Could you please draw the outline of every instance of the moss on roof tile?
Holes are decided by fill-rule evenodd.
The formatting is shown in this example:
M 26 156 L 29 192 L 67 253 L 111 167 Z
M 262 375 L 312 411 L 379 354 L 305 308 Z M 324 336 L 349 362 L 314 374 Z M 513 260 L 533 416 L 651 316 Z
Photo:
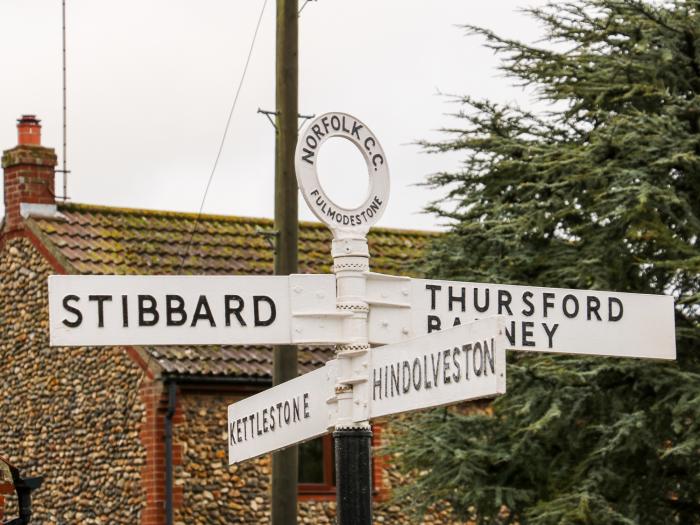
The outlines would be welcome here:
M 269 219 L 205 214 L 200 217 L 193 236 L 192 230 L 198 215 L 191 213 L 66 203 L 58 206 L 65 220 L 38 218 L 32 219 L 42 233 L 42 238 L 52 244 L 51 249 L 58 252 L 81 273 L 108 274 L 264 274 L 272 272 L 273 253 L 267 238 L 262 232 L 273 230 L 273 222 Z M 410 261 L 419 261 L 428 243 L 438 234 L 413 230 L 375 228 L 369 234 L 372 271 L 391 273 L 415 273 L 410 270 Z M 303 221 L 300 225 L 299 239 L 300 271 L 328 271 L 332 262 L 330 255 L 330 233 L 323 224 Z M 188 256 L 182 259 L 192 238 Z

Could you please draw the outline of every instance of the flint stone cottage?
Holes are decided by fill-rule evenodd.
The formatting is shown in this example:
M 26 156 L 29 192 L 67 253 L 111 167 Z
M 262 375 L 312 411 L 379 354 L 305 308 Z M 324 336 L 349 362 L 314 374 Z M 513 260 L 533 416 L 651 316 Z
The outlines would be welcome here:
M 269 522 L 270 456 L 229 467 L 227 455 L 227 404 L 271 386 L 271 349 L 266 347 L 112 347 L 50 348 L 48 338 L 47 277 L 52 274 L 272 274 L 271 220 L 223 216 L 204 216 L 198 223 L 190 255 L 180 264 L 196 217 L 192 214 L 142 210 L 57 202 L 54 194 L 55 150 L 41 146 L 39 121 L 31 114 L 18 120 L 19 144 L 3 153 L 5 215 L 0 232 L 0 453 L 27 475 L 44 475 L 44 485 L 34 493 L 33 524 L 253 524 Z M 331 439 L 327 436 L 303 446 L 301 452 L 299 523 L 333 523 L 335 503 Z M 429 241 L 431 233 L 374 228 L 369 237 L 372 270 L 385 273 L 406 275 Z M 321 224 L 300 224 L 299 259 L 301 273 L 326 273 L 330 272 L 330 232 Z M 375 454 L 373 466 L 376 523 L 408 523 L 407 518 L 388 499 L 392 485 L 400 482 L 386 458 Z M 333 355 L 331 349 L 303 348 L 299 352 L 300 374 L 317 368 Z M 426 523 L 445 523 L 438 512 L 424 519 Z M 381 428 L 374 426 L 375 447 L 381 440 Z M 12 500 L 7 496 L 6 518 L 11 518 Z

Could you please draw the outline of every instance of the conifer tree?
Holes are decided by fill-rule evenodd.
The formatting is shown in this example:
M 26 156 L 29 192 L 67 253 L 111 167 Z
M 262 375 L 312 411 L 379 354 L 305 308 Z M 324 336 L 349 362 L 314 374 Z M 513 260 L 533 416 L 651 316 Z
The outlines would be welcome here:
M 438 501 L 448 501 L 457 517 L 482 523 L 555 524 L 700 524 L 700 1 L 575 0 L 527 10 L 544 26 L 549 46 L 527 45 L 478 27 L 467 27 L 502 57 L 501 68 L 514 83 L 532 88 L 549 110 L 539 113 L 467 97 L 459 98 L 460 109 L 443 142 L 422 144 L 430 152 L 460 151 L 465 157 L 460 170 L 433 174 L 427 184 L 448 191 L 450 196 L 429 209 L 452 224 L 451 231 L 436 243 L 425 267 L 429 277 L 471 281 L 670 294 L 676 299 L 677 362 L 538 354 L 509 354 L 507 391 L 485 411 L 466 415 L 452 409 L 416 415 L 410 425 L 397 425 L 393 449 L 404 472 L 412 474 L 415 483 L 400 494 L 420 510 Z

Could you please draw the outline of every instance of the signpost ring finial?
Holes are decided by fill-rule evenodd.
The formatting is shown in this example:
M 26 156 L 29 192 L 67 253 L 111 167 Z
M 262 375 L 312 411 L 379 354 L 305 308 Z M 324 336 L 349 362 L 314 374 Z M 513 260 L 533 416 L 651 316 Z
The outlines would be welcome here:
M 295 165 L 298 184 L 306 202 L 316 217 L 334 231 L 345 231 L 359 233 L 365 233 L 373 226 L 385 211 L 389 195 L 389 173 L 385 154 L 378 140 L 368 127 L 358 119 L 346 113 L 330 112 L 319 116 L 308 124 L 298 141 L 295 153 Z M 318 153 L 323 143 L 331 137 L 341 137 L 353 143 L 364 157 L 369 172 L 369 190 L 363 202 L 355 208 L 347 208 L 334 203 L 324 190 L 320 183 L 317 169 Z

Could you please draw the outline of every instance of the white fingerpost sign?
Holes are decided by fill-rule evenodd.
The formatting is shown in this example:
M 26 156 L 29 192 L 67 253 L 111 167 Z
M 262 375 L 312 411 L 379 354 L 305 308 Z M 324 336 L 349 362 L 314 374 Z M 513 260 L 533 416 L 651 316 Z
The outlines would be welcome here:
M 494 315 L 504 315 L 507 348 L 513 350 L 663 359 L 675 359 L 674 304 L 671 296 L 510 285 L 415 279 L 372 274 L 368 282 L 368 301 L 371 305 L 369 320 L 370 342 L 374 344 L 390 344 Z
M 484 319 L 406 341 L 373 349 L 371 355 L 370 390 L 370 417 L 375 418 L 388 415 L 451 404 L 469 400 L 491 397 L 504 393 L 506 388 L 505 334 L 503 318 L 499 316 Z
M 295 166 L 299 187 L 306 202 L 316 217 L 333 230 L 344 230 L 366 234 L 370 227 L 377 222 L 386 209 L 389 193 L 389 174 L 385 154 L 378 140 L 367 126 L 358 119 L 348 114 L 333 112 L 321 115 L 308 124 L 298 141 L 295 156 Z M 317 169 L 318 152 L 325 141 L 333 137 L 344 138 L 354 144 L 363 156 L 367 165 L 369 176 L 369 185 L 367 194 L 361 204 L 354 208 L 347 208 L 337 205 L 329 198 L 320 184 Z
M 337 358 L 316 370 L 228 406 L 229 463 L 236 463 L 313 438 L 335 428 L 336 444 L 362 441 L 367 463 L 358 468 L 349 447 L 337 446 L 338 476 L 346 481 L 342 486 L 364 484 L 369 498 L 369 419 L 505 393 L 505 349 L 667 359 L 675 359 L 674 313 L 673 298 L 666 296 L 417 279 L 369 273 L 368 232 L 386 210 L 390 189 L 387 159 L 377 138 L 364 123 L 348 114 L 334 112 L 321 115 L 308 124 L 299 139 L 294 157 L 299 188 L 313 213 L 332 230 L 333 275 L 247 276 L 55 276 L 49 278 L 50 339 L 53 346 L 216 344 L 336 344 Z M 369 175 L 368 191 L 361 205 L 348 209 L 332 202 L 320 184 L 317 169 L 318 152 L 325 141 L 333 137 L 345 138 L 356 146 L 365 159 Z M 357 512 L 338 492 L 338 512 Z M 350 469 L 362 480 L 345 480 Z
M 329 361 L 323 367 L 232 404 L 228 406 L 228 430 L 229 464 L 236 463 L 287 447 L 319 436 L 327 432 L 333 425 L 330 408 L 327 402 L 332 397 L 335 380 L 335 361 Z

